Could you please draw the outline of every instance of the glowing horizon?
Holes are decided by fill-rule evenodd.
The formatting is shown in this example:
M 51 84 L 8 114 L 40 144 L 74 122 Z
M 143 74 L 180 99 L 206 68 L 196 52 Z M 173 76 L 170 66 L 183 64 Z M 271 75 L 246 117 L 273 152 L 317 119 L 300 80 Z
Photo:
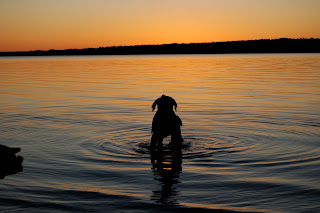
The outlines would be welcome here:
M 111 0 L 107 1 L 99 0 L 86 1 L 82 0 L 55 1 L 43 0 L 1 0 L 0 5 L 1 28 L 0 41 L 0 51 L 21 51 L 58 49 L 74 49 L 93 48 L 113 46 L 126 46 L 156 44 L 212 42 L 246 40 L 286 38 L 320 38 L 320 14 L 318 10 L 320 6 L 320 1 L 314 0 L 262 0 L 258 1 L 252 0 L 230 0 L 226 1 L 204 0 L 195 1 L 189 0 L 164 1 L 156 2 L 145 0 Z

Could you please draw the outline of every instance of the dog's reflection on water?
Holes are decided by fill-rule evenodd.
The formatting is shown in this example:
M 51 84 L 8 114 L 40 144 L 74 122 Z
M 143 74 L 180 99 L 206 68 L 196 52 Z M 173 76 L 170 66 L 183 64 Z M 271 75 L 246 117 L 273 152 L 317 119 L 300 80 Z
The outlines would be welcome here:
M 182 153 L 181 149 L 183 140 L 181 134 L 180 126 L 182 126 L 182 120 L 174 113 L 173 108 L 177 109 L 177 104 L 174 99 L 165 95 L 163 95 L 153 102 L 152 109 L 153 111 L 157 105 L 158 109 L 153 119 L 152 126 L 152 130 L 153 134 L 151 140 L 151 144 L 150 149 L 152 170 L 154 175 L 154 179 L 159 181 L 161 184 L 161 189 L 153 192 L 152 199 L 159 203 L 168 204 L 172 204 L 176 203 L 175 198 L 177 191 L 173 185 L 179 183 L 179 175 L 182 170 Z M 171 134 L 171 142 L 167 145 L 163 146 L 163 139 Z
M 151 150 L 151 163 L 154 179 L 160 182 L 161 188 L 158 190 L 154 191 L 151 199 L 158 203 L 169 204 L 175 204 L 176 202 L 175 197 L 178 193 L 174 185 L 175 184 L 179 183 L 179 175 L 182 170 L 182 156 L 181 147 L 178 147 L 171 144 L 164 146 L 161 144 Z

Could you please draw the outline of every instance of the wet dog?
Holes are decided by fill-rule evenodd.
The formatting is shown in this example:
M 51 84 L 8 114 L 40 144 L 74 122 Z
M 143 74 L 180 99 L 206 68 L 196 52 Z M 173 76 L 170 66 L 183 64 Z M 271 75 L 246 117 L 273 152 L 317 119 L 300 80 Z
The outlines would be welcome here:
M 155 107 L 158 106 L 158 109 L 153 119 L 152 126 L 152 130 L 153 134 L 151 140 L 151 148 L 155 148 L 158 143 L 158 146 L 162 146 L 163 138 L 167 137 L 167 136 L 171 135 L 171 143 L 176 146 L 181 147 L 183 141 L 181 133 L 181 129 L 182 123 L 181 119 L 174 113 L 173 106 L 176 111 L 177 105 L 176 101 L 171 97 L 163 95 L 154 102 L 152 106 L 152 111 L 154 111 Z

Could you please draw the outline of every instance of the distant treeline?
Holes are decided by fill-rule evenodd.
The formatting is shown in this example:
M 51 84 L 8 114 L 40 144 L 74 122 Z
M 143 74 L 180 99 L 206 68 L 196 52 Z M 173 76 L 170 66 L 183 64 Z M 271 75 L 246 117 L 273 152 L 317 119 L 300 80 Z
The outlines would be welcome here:
M 127 55 L 150 54 L 215 54 L 238 53 L 320 53 L 320 39 L 295 39 L 282 38 L 278 39 L 249 40 L 222 42 L 202 43 L 197 43 L 179 44 L 175 43 L 171 44 L 153 45 L 120 46 L 93 48 L 77 49 L 55 50 L 41 51 L 42 50 L 23 52 L 0 52 L 0 56 L 43 56 L 66 55 Z

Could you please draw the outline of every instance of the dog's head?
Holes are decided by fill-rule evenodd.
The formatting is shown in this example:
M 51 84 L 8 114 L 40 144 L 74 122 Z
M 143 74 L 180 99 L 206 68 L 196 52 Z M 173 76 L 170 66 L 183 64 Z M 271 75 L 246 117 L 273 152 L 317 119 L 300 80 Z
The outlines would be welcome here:
M 173 110 L 173 106 L 174 106 L 176 111 L 177 107 L 177 104 L 175 100 L 171 97 L 170 96 L 162 95 L 161 97 L 154 101 L 153 105 L 152 106 L 152 110 L 153 112 L 157 104 L 158 106 L 158 112 L 159 110 L 164 111 L 168 111 Z

